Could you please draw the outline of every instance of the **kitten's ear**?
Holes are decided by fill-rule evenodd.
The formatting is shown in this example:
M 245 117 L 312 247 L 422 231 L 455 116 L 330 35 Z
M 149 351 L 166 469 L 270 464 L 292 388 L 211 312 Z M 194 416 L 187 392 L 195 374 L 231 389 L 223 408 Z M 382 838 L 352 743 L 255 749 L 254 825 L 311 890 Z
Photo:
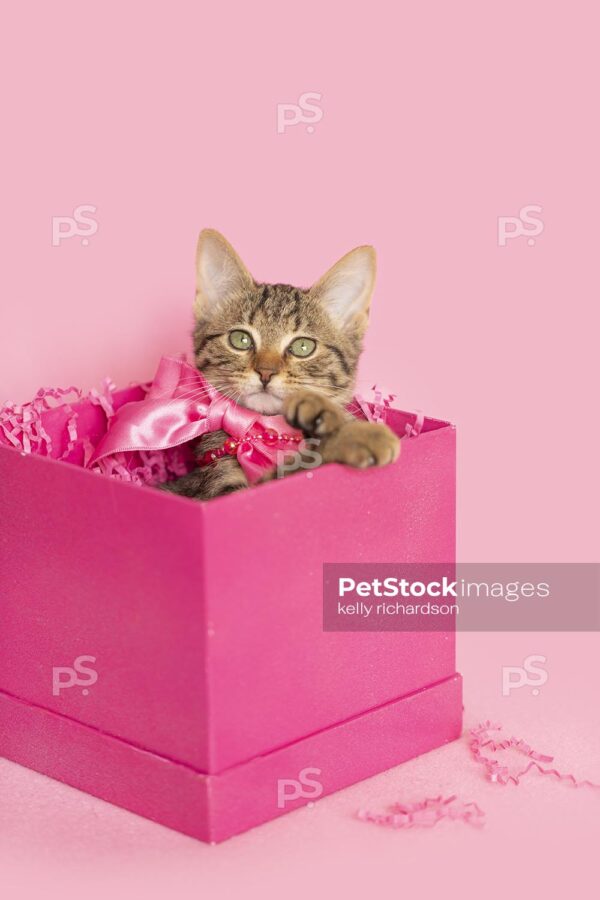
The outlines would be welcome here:
M 217 306 L 221 301 L 243 289 L 252 287 L 253 279 L 234 249 L 218 231 L 206 228 L 200 233 L 197 247 L 196 264 L 196 296 L 194 310 L 197 318 L 201 318 L 209 311 Z
M 374 248 L 370 246 L 361 246 L 351 251 L 338 261 L 311 289 L 310 293 L 321 302 L 337 325 L 343 327 L 356 320 L 362 329 L 366 328 L 369 305 L 374 286 L 376 269 L 376 257 Z

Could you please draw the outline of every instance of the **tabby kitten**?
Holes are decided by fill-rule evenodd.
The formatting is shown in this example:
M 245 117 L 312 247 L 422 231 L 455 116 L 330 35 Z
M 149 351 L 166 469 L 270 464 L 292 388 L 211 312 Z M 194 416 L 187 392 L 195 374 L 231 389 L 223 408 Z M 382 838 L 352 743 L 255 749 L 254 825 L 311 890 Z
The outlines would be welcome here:
M 233 248 L 218 231 L 205 230 L 200 233 L 197 252 L 197 289 L 195 307 L 194 353 L 196 366 L 219 391 L 245 407 L 267 415 L 283 414 L 289 423 L 317 441 L 323 462 L 338 462 L 357 467 L 388 464 L 399 457 L 400 441 L 387 426 L 354 419 L 343 407 L 352 400 L 355 377 L 375 278 L 375 253 L 372 247 L 360 246 L 343 257 L 311 289 L 300 289 L 284 284 L 256 284 Z M 205 500 L 249 486 L 236 458 L 227 457 L 210 466 L 199 468 L 163 487 L 171 492 Z M 197 443 L 197 455 L 222 445 L 227 435 L 222 431 L 206 435 Z

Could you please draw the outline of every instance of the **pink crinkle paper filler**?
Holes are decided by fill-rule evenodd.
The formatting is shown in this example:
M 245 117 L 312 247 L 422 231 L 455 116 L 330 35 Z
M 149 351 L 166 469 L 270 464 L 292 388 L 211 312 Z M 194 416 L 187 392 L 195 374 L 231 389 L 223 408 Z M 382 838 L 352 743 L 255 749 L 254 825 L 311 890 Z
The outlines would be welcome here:
M 575 787 L 589 787 L 595 789 L 600 789 L 600 785 L 587 780 L 579 780 L 571 773 L 560 773 L 556 768 L 545 768 L 540 764 L 553 762 L 554 756 L 542 754 L 532 749 L 523 739 L 512 737 L 501 740 L 494 740 L 491 736 L 491 732 L 501 731 L 501 725 L 487 721 L 469 730 L 469 745 L 473 758 L 485 768 L 487 777 L 490 781 L 504 785 L 511 783 L 518 786 L 521 779 L 531 771 L 536 771 L 543 776 L 552 776 L 561 781 L 567 781 Z M 501 764 L 497 759 L 486 754 L 495 753 L 512 749 L 529 759 L 525 767 L 514 773 L 510 772 L 508 766 Z
M 76 446 L 83 449 L 83 466 L 86 466 L 95 449 L 85 433 L 79 433 L 77 405 L 86 400 L 102 408 L 108 423 L 115 414 L 113 397 L 116 387 L 110 378 L 105 378 L 99 389 L 92 389 L 87 392 L 74 386 L 66 388 L 40 388 L 32 400 L 22 404 L 6 403 L 0 408 L 0 439 L 23 452 L 68 460 Z M 184 451 L 179 448 L 164 450 L 147 451 L 134 454 L 115 454 L 102 460 L 92 467 L 92 471 L 120 480 L 142 485 L 163 483 L 190 470 Z M 44 415 L 59 405 L 68 415 L 66 426 L 68 437 L 66 448 L 60 456 L 54 452 L 52 441 L 44 425 Z M 149 385 L 140 385 L 141 389 L 148 390 Z
M 43 455 L 52 456 L 52 442 L 44 427 L 42 415 L 57 405 L 63 405 L 69 414 L 68 424 L 69 444 L 61 458 L 67 456 L 73 448 L 77 440 L 77 413 L 73 410 L 71 402 L 78 402 L 83 398 L 82 390 L 72 386 L 68 388 L 40 388 L 32 400 L 23 404 L 5 403 L 0 409 L 0 430 L 8 443 L 26 453 L 34 452 Z M 94 392 L 94 398 L 90 392 L 91 402 L 97 402 L 98 393 Z
M 360 809 L 356 816 L 361 820 L 397 829 L 420 827 L 431 828 L 443 819 L 458 821 L 480 828 L 484 823 L 485 814 L 475 802 L 461 802 L 455 794 L 445 798 L 440 796 L 409 804 L 397 803 L 391 806 L 388 813 L 374 813 Z
M 371 387 L 372 399 L 368 399 L 361 394 L 356 394 L 348 409 L 355 415 L 360 413 L 369 421 L 377 423 L 386 423 L 389 411 L 396 397 L 394 393 L 387 393 L 376 384 Z M 424 413 L 420 410 L 415 410 L 415 421 L 405 425 L 405 436 L 410 437 L 418 437 L 422 430 L 425 418 Z
M 513 784 L 519 785 L 522 778 L 530 772 L 535 771 L 544 776 L 552 776 L 558 780 L 569 782 L 572 786 L 600 789 L 600 785 L 588 780 L 578 780 L 572 773 L 562 773 L 554 768 L 546 768 L 541 764 L 553 762 L 554 757 L 535 751 L 524 739 L 512 737 L 495 741 L 491 733 L 503 730 L 501 725 L 486 721 L 470 729 L 467 735 L 472 758 L 484 767 L 488 780 L 501 785 Z M 484 824 L 485 812 L 474 802 L 464 803 L 455 795 L 445 798 L 439 796 L 408 804 L 395 803 L 386 813 L 375 813 L 360 809 L 356 816 L 361 820 L 397 829 L 417 827 L 431 827 L 442 819 L 457 820 L 478 827 Z M 512 749 L 529 760 L 525 767 L 514 773 L 488 753 L 494 754 Z

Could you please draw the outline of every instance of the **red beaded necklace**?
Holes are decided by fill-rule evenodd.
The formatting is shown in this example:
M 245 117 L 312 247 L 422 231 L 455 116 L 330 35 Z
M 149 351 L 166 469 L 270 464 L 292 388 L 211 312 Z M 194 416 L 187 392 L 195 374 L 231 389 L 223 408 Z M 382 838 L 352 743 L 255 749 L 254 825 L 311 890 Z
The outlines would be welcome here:
M 252 433 L 240 441 L 228 436 L 221 446 L 204 452 L 197 460 L 197 466 L 202 467 L 211 465 L 226 457 L 235 457 L 239 451 L 245 453 L 251 450 L 254 446 L 256 441 L 261 441 L 266 445 L 272 447 L 278 443 L 299 444 L 304 438 L 300 435 L 293 435 L 285 433 L 280 433 L 270 427 L 262 431 Z

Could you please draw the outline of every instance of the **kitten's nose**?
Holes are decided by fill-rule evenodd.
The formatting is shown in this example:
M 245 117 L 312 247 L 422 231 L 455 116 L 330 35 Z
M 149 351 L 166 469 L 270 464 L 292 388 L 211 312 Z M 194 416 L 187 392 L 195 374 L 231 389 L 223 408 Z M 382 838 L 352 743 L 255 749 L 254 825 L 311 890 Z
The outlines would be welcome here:
M 262 368 L 257 370 L 257 372 L 264 387 L 266 387 L 269 382 L 271 378 L 276 372 L 276 370 L 272 368 Z

